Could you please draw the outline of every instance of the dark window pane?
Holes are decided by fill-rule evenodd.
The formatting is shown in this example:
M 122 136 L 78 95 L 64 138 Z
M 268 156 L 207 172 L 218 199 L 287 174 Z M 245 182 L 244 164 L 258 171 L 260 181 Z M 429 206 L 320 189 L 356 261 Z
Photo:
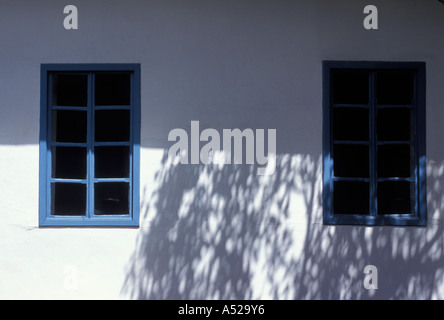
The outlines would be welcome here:
M 86 212 L 86 185 L 78 183 L 53 183 L 51 186 L 51 215 L 65 215 L 84 216 Z
M 364 108 L 333 108 L 333 138 L 337 140 L 368 141 L 369 137 L 369 110 Z
M 75 179 L 85 179 L 86 177 L 87 157 L 86 148 L 78 147 L 52 147 L 52 178 Z
M 414 118 L 413 114 L 414 110 L 409 108 L 385 108 L 377 110 L 377 132 L 379 141 L 409 141 L 413 140 L 414 136 L 414 124 L 413 120 Z
M 103 147 L 95 147 L 95 153 L 94 151 L 95 161 L 95 174 L 96 178 L 122 178 L 129 177 L 129 147 L 125 146 L 105 146 Z
M 334 144 L 334 176 L 339 177 L 356 177 L 369 178 L 369 147 L 365 145 Z
M 57 106 L 87 106 L 88 92 L 88 75 L 70 74 L 53 74 L 53 90 L 52 105 Z
M 95 141 L 100 142 L 114 142 L 129 141 L 130 137 L 130 110 L 100 110 L 95 112 Z
M 338 104 L 368 104 L 369 98 L 369 72 L 365 70 L 360 70 L 344 69 L 342 70 L 332 70 L 331 75 L 332 91 L 333 103 Z
M 378 182 L 378 214 L 410 214 L 414 212 L 415 187 L 413 182 L 403 181 L 387 181 L 383 182 Z
M 388 70 L 377 72 L 376 90 L 377 104 L 394 105 L 404 105 L 413 103 L 414 93 L 414 76 L 412 70 Z
M 336 181 L 334 182 L 333 203 L 333 210 L 335 214 L 369 214 L 369 183 L 365 182 Z
M 414 153 L 414 147 L 410 145 L 382 145 L 378 146 L 378 150 L 377 169 L 378 177 L 413 177 L 415 168 L 414 163 L 415 156 Z
M 129 184 L 124 182 L 103 182 L 99 183 L 95 183 L 94 195 L 95 213 L 97 215 L 106 215 L 125 214 L 129 214 Z
M 100 106 L 123 105 L 130 105 L 130 73 L 98 73 L 95 77 L 95 105 Z
M 87 115 L 86 111 L 58 110 L 53 110 L 52 113 L 52 140 L 58 142 L 66 142 L 85 143 L 87 139 Z

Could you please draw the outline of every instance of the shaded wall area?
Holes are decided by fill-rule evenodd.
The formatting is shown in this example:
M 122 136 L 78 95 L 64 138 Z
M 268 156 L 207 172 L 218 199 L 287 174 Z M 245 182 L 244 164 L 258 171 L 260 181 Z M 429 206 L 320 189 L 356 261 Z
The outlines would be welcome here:
M 162 168 L 157 172 L 155 192 L 143 197 L 143 219 L 135 250 L 129 262 L 125 282 L 121 291 L 135 299 L 395 299 L 421 299 L 442 298 L 444 294 L 444 242 L 443 227 L 436 218 L 442 206 L 444 170 L 444 164 L 428 163 L 428 196 L 429 224 L 427 228 L 395 227 L 322 226 L 322 195 L 321 174 L 322 170 L 320 157 L 307 155 L 278 155 L 276 173 L 269 177 L 256 175 L 257 166 L 170 165 L 165 154 Z M 366 290 L 363 286 L 365 265 L 375 265 L 378 270 L 378 290 Z

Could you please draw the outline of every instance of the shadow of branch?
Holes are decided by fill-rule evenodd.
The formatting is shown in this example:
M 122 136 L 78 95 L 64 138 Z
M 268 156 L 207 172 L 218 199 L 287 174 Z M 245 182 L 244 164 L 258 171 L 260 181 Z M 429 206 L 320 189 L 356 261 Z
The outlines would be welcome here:
M 432 218 L 428 228 L 359 227 L 355 226 L 322 226 L 322 158 L 308 155 L 280 155 L 277 159 L 275 175 L 259 176 L 255 165 L 168 165 L 164 154 L 162 165 L 156 176 L 155 190 L 149 194 L 144 193 L 143 220 L 136 248 L 129 262 L 123 292 L 134 299 L 397 299 L 438 298 L 444 296 L 439 286 L 444 279 L 443 238 L 442 227 Z M 444 166 L 433 164 L 429 169 L 428 211 L 435 214 L 441 210 Z M 379 272 L 379 289 L 367 290 L 363 287 L 364 267 L 369 264 L 375 265 Z

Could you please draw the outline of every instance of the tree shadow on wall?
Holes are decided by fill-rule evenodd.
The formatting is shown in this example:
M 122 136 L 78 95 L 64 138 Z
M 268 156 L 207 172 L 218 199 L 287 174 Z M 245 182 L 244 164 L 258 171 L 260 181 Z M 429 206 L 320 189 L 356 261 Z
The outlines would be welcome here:
M 429 187 L 428 196 L 429 224 L 428 228 L 396 227 L 322 226 L 322 175 L 321 158 L 308 155 L 278 155 L 275 175 L 259 176 L 255 165 L 170 165 L 165 153 L 160 171 L 156 175 L 156 186 L 154 192 L 142 195 L 143 217 L 136 247 L 128 266 L 123 293 L 134 299 L 391 299 L 419 299 L 442 298 L 444 294 L 438 287 L 444 284 L 444 237 L 442 228 L 432 216 L 442 210 L 444 165 L 429 165 Z M 378 290 L 366 290 L 363 285 L 365 266 L 370 264 L 378 267 Z

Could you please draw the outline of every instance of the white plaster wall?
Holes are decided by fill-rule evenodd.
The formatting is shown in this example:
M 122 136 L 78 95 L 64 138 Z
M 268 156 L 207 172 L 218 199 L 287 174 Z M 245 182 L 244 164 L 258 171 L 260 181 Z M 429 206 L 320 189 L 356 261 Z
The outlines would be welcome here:
M 444 293 L 444 259 L 442 211 L 444 160 L 441 143 L 444 93 L 441 89 L 444 72 L 443 6 L 436 0 L 418 1 L 372 1 L 379 8 L 379 30 L 366 31 L 362 26 L 364 1 L 213 0 L 73 1 L 79 11 L 79 29 L 68 31 L 63 28 L 63 1 L 15 1 L 1 0 L 0 5 L 0 169 L 0 298 L 41 298 L 54 299 L 77 298 L 158 298 L 257 298 L 290 299 L 442 298 Z M 346 226 L 328 227 L 322 225 L 321 155 L 322 149 L 322 60 L 344 60 L 425 61 L 427 68 L 427 163 L 429 224 L 427 228 L 359 227 Z M 137 229 L 101 228 L 38 228 L 38 163 L 40 76 L 40 63 L 142 63 L 141 227 Z M 168 132 L 175 128 L 190 129 L 190 120 L 199 120 L 202 128 L 277 129 L 277 173 L 268 177 L 256 176 L 256 166 L 232 166 L 168 165 L 163 154 L 169 147 Z M 363 268 L 370 263 L 379 269 L 379 288 L 375 291 L 365 290 Z M 70 286 L 74 274 L 78 285 Z

